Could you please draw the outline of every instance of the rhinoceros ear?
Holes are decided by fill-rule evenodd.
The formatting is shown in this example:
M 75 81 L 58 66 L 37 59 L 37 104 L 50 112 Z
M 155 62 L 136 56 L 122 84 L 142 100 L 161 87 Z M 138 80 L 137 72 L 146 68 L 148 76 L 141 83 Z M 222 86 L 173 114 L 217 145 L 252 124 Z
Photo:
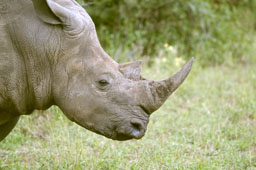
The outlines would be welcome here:
M 80 31 L 83 26 L 83 24 L 76 12 L 70 10 L 51 0 L 32 0 L 33 2 L 35 11 L 40 19 L 46 23 L 57 25 L 61 25 L 65 26 L 66 29 L 71 32 L 76 32 Z
M 140 61 L 134 61 L 136 62 L 131 62 L 120 65 L 119 68 L 120 72 L 123 73 L 124 76 L 129 79 L 136 80 L 140 80 L 141 78 L 141 66 L 142 62 Z
M 55 15 L 51 9 L 48 4 L 48 1 L 46 0 L 33 0 L 33 2 L 34 8 L 39 18 L 43 21 L 47 23 L 54 24 L 60 24 L 62 23 L 60 19 Z

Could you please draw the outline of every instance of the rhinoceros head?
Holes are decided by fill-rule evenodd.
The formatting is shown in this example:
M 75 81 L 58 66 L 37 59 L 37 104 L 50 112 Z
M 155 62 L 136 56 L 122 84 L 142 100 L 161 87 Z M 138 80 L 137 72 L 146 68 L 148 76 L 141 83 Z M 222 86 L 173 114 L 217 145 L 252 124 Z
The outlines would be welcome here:
M 177 74 L 165 80 L 159 82 L 147 80 L 141 77 L 141 62 L 138 61 L 121 65 L 112 60 L 103 50 L 98 40 L 94 25 L 90 17 L 83 8 L 78 5 L 74 0 L 34 0 L 33 3 L 37 15 L 43 22 L 56 31 L 56 36 L 60 39 L 56 53 L 51 57 L 55 66 L 53 69 L 53 79 L 52 81 L 54 101 L 61 109 L 69 119 L 88 129 L 97 133 L 116 140 L 140 139 L 145 133 L 150 114 L 159 108 L 173 91 L 177 89 L 187 76 L 192 66 L 193 59 L 188 62 Z

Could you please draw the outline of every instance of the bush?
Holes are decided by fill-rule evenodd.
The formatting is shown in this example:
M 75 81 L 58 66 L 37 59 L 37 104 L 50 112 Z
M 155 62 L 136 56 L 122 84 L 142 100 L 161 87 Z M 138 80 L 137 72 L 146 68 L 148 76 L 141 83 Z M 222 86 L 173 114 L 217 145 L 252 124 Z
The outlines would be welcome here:
M 143 57 L 150 56 L 151 60 L 154 56 L 158 56 L 159 49 L 166 43 L 173 46 L 177 46 L 179 55 L 186 59 L 193 56 L 199 59 L 202 65 L 212 65 L 221 64 L 226 61 L 241 60 L 245 59 L 249 53 L 249 49 L 252 39 L 252 34 L 256 25 L 254 12 L 256 3 L 252 0 L 192 0 L 188 1 L 178 0 L 162 0 L 158 1 L 142 0 L 93 0 L 89 2 L 85 0 L 84 4 L 89 4 L 85 8 L 95 22 L 101 43 L 108 52 L 118 60 L 121 60 L 120 53 L 128 55 L 126 59 L 133 58 L 135 54 Z

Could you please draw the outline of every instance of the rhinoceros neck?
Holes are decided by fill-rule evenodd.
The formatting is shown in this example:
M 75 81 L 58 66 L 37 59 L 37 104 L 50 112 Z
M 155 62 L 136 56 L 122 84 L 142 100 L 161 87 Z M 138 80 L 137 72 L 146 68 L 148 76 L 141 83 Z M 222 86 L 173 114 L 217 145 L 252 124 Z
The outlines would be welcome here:
M 32 3 L 28 0 L 0 0 L 0 25 L 5 25 L 11 22 L 19 17 L 23 12 L 26 8 L 26 6 L 30 3 Z
M 18 62 L 19 60 L 20 62 L 16 69 L 17 74 L 18 81 L 20 84 L 16 92 L 18 97 L 23 97 L 19 100 L 13 99 L 18 109 L 17 109 L 20 114 L 28 114 L 35 109 L 43 110 L 49 107 L 52 103 L 52 93 L 51 84 L 52 64 L 49 58 L 50 55 L 54 55 L 56 52 L 53 46 L 50 42 L 57 40 L 52 37 L 54 37 L 53 32 L 43 26 L 32 11 L 34 10 L 28 8 L 28 11 L 24 11 L 21 17 L 17 20 L 8 25 L 8 30 Z

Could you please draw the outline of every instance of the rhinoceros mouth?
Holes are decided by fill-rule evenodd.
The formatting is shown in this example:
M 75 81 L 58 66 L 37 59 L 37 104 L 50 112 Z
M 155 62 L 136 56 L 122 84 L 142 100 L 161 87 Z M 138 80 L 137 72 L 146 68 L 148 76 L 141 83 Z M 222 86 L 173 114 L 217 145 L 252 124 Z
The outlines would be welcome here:
M 116 137 L 112 139 L 114 140 L 123 141 L 133 139 L 133 137 L 129 135 L 121 133 L 117 133 Z
M 144 136 L 144 132 L 141 136 L 140 134 L 139 136 L 132 133 L 128 134 L 122 133 L 118 133 L 114 136 L 116 137 L 112 137 L 113 140 L 124 141 L 134 139 L 140 139 Z

